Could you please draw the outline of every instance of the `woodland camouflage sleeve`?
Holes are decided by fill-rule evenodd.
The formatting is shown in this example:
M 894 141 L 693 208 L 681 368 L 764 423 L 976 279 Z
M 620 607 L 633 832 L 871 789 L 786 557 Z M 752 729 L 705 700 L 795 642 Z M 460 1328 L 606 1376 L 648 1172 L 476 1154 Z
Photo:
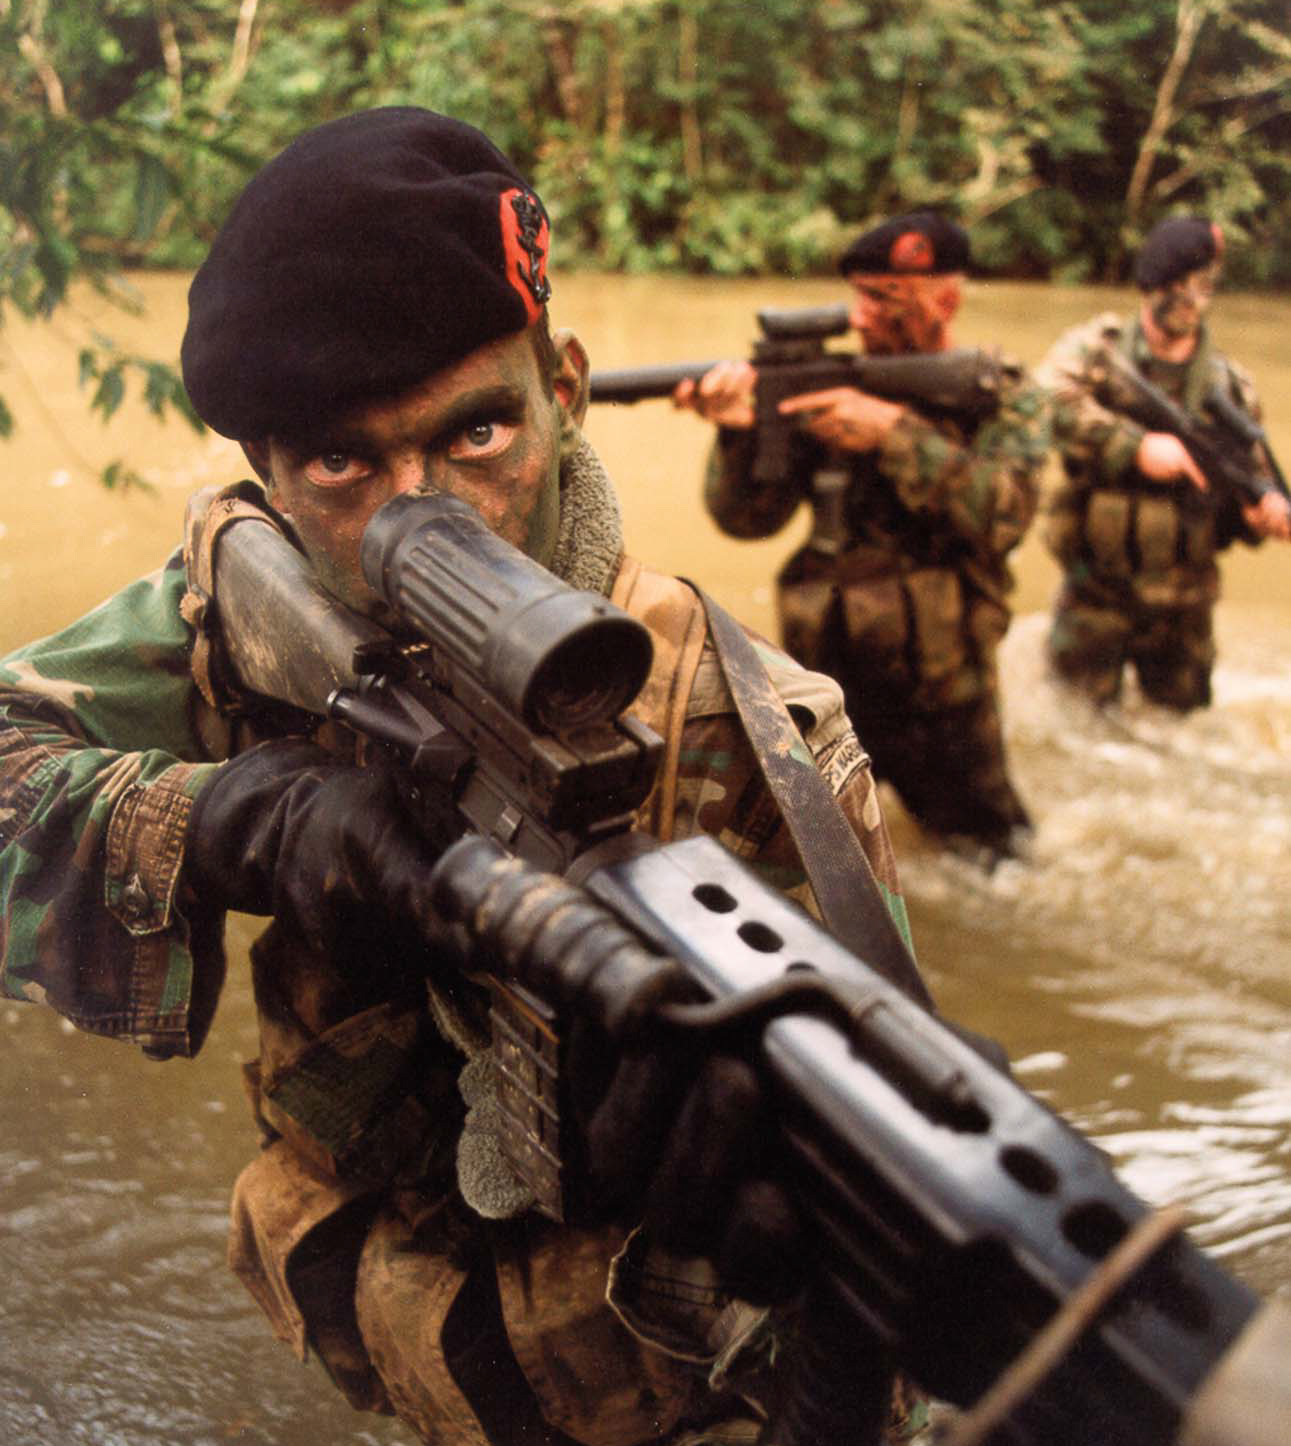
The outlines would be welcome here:
M 1131 468 L 1145 429 L 1137 423 L 1106 408 L 1095 397 L 1091 369 L 1108 343 L 1109 335 L 1118 335 L 1122 324 L 1114 313 L 1105 313 L 1065 332 L 1054 344 L 1034 374 L 1037 382 L 1048 391 L 1052 401 L 1054 443 L 1068 464 L 1068 473 L 1086 479 L 1088 484 L 1120 481 Z
M 707 510 L 724 533 L 744 540 L 770 537 L 787 523 L 806 494 L 802 479 L 810 474 L 810 464 L 797 437 L 791 441 L 791 456 L 794 460 L 789 475 L 770 484 L 753 480 L 752 472 L 758 434 L 752 429 L 721 428 L 708 458 L 704 489 L 704 499 Z
M 224 970 L 218 918 L 185 917 L 177 899 L 185 829 L 193 797 L 213 765 L 202 763 L 191 720 L 194 690 L 188 675 L 189 633 L 177 610 L 185 579 L 178 553 L 163 570 L 131 586 L 63 632 L 21 649 L 0 662 L 0 987 L 6 996 L 48 1003 L 83 1029 L 134 1040 L 156 1055 L 193 1053 L 206 1033 Z
M 709 833 L 758 872 L 764 881 L 816 912 L 798 851 L 765 784 L 732 703 L 715 654 L 707 647 L 695 680 L 682 741 L 674 837 L 684 837 L 699 832 Z M 805 670 L 763 640 L 755 640 L 773 682 L 803 730 L 806 743 L 861 842 L 887 906 L 905 940 L 910 945 L 909 923 L 898 880 L 895 856 L 881 811 L 869 760 L 844 711 L 841 691 L 831 678 Z
M 1006 363 L 998 410 L 969 437 L 953 423 L 939 425 L 908 410 L 879 449 L 879 466 L 904 507 L 915 513 L 942 513 L 957 533 L 989 561 L 1000 561 L 1020 542 L 1035 515 L 1042 472 L 1052 443 L 1049 398 L 1017 364 Z
M 1244 409 L 1257 424 L 1262 424 L 1264 420 L 1263 408 L 1253 375 L 1247 368 L 1227 357 L 1221 357 L 1218 362 L 1223 376 L 1217 380 L 1217 385 L 1227 390 L 1228 394 Z M 1275 468 L 1271 459 L 1272 454 L 1259 444 L 1254 444 L 1250 451 L 1251 463 L 1261 475 L 1271 482 L 1275 480 Z

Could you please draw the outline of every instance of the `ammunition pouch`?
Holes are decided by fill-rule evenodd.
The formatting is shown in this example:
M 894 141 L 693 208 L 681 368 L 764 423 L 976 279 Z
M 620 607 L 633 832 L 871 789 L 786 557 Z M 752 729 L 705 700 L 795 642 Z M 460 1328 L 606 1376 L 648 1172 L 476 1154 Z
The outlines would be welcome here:
M 846 680 L 855 706 L 863 709 L 865 698 L 885 697 L 925 712 L 966 704 L 993 690 L 996 652 L 1009 624 L 1009 609 L 952 566 L 912 566 L 885 548 L 854 544 L 836 559 L 805 547 L 789 561 L 778 579 L 778 606 L 784 646 L 803 664 Z
M 1168 606 L 1176 602 L 1180 576 L 1209 573 L 1215 567 L 1216 535 L 1214 515 L 1208 510 L 1182 506 L 1177 498 L 1162 488 L 1147 486 L 1124 489 L 1095 489 L 1089 494 L 1082 520 L 1079 555 L 1088 562 L 1096 576 L 1133 583 L 1143 602 Z M 1073 540 L 1069 525 L 1054 552 L 1065 562 Z

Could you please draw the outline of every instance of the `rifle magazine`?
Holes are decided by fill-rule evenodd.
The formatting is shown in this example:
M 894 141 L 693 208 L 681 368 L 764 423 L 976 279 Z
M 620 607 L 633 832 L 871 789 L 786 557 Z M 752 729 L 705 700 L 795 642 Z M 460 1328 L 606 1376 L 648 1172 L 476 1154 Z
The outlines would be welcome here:
M 562 1042 L 556 1027 L 556 1011 L 517 983 L 489 978 L 493 1053 L 498 1076 L 498 1102 L 509 1126 L 503 1136 L 503 1150 L 513 1170 L 533 1192 L 537 1208 L 552 1221 L 565 1222 L 569 1205 L 568 1154 L 559 1095 Z

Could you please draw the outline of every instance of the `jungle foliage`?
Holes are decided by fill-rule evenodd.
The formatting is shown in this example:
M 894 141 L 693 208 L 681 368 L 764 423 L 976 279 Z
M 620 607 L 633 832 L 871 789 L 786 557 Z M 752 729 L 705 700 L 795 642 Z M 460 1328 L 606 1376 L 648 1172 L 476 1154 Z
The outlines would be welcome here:
M 482 126 L 531 176 L 553 215 L 557 267 L 802 274 L 828 270 L 843 238 L 871 219 L 920 206 L 944 207 L 971 227 L 980 264 L 992 274 L 1060 280 L 1119 280 L 1143 231 L 1171 211 L 1206 211 L 1230 232 L 1230 279 L 1251 286 L 1291 280 L 1291 44 L 1284 0 L 863 0 L 183 0 L 0 0 L 0 305 L 44 317 L 63 301 L 73 278 L 107 288 L 129 266 L 195 266 L 248 174 L 302 128 L 365 106 L 417 102 Z M 81 360 L 96 408 L 110 414 L 127 375 L 141 371 L 151 405 L 185 407 L 182 387 L 105 341 Z

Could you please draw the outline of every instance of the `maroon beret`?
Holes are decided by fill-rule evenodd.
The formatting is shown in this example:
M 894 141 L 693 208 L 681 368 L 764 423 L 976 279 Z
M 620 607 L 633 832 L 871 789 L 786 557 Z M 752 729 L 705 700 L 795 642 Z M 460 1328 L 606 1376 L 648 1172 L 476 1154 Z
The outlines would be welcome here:
M 1148 235 L 1136 259 L 1134 278 L 1136 285 L 1143 291 L 1156 290 L 1208 265 L 1223 255 L 1224 245 L 1223 235 L 1218 225 L 1203 217 L 1174 217 L 1159 222 Z
M 863 233 L 845 251 L 839 261 L 839 271 L 843 274 L 897 275 L 944 274 L 966 271 L 971 266 L 971 250 L 967 234 L 959 225 L 938 213 L 926 211 L 893 218 Z
M 539 318 L 550 293 L 546 272 L 550 228 L 541 202 L 506 157 L 475 128 L 419 107 L 387 107 L 347 116 L 304 133 L 261 170 L 244 189 L 192 283 L 181 359 L 185 384 L 197 412 L 216 431 L 239 440 L 292 433 L 342 407 L 404 390 L 493 340 L 522 330 Z

